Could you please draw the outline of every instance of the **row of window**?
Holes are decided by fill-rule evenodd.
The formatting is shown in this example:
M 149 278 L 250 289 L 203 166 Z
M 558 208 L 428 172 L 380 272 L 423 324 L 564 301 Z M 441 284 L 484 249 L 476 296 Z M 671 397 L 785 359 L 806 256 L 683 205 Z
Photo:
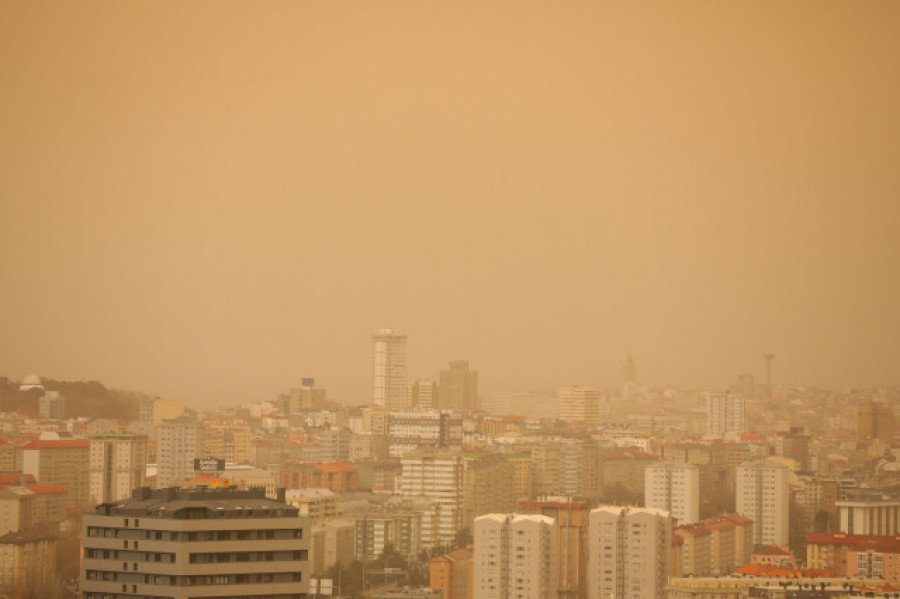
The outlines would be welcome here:
M 205 575 L 168 575 L 148 574 L 139 579 L 142 584 L 177 586 L 193 586 L 272 583 L 301 582 L 302 572 L 279 572 L 277 573 L 229 574 Z M 85 571 L 85 580 L 92 581 L 116 582 L 123 580 L 131 582 L 135 580 L 134 575 L 111 571 L 105 571 L 89 569 Z
M 237 540 L 272 540 L 303 539 L 303 529 L 232 530 L 200 531 L 174 531 L 142 530 L 138 531 L 104 527 L 96 527 L 90 526 L 87 531 L 87 537 L 118 538 L 126 537 L 130 539 L 153 540 L 185 542 L 186 541 L 214 541 Z

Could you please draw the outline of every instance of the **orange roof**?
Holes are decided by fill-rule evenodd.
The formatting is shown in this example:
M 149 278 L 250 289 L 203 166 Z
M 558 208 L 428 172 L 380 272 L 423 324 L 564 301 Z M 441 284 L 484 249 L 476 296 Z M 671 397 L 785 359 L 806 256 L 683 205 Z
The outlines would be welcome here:
M 89 448 L 89 439 L 62 439 L 60 440 L 37 440 L 29 443 L 22 448 L 25 450 L 57 449 L 76 448 Z
M 322 470 L 341 471 L 356 471 L 357 467 L 349 462 L 342 460 L 337 461 L 328 463 L 321 463 L 317 464 L 317 467 Z
M 8 485 L 15 484 L 19 483 L 20 476 L 24 476 L 21 474 L 0 474 L 0 484 Z M 36 477 L 32 474 L 24 474 L 25 480 L 26 485 L 32 485 L 36 483 Z
M 766 441 L 766 436 L 761 434 L 757 433 L 746 432 L 740 434 L 741 441 Z

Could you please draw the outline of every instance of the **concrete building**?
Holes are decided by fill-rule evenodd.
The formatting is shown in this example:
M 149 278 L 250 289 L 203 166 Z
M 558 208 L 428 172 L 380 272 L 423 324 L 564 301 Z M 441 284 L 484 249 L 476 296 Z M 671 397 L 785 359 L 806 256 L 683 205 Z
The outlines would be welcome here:
M 409 388 L 410 407 L 414 409 L 440 409 L 440 397 L 438 384 L 434 381 L 427 379 L 418 379 L 411 384 Z
M 697 465 L 680 462 L 659 462 L 648 467 L 645 471 L 645 482 L 644 503 L 645 507 L 667 511 L 676 520 L 679 525 L 694 523 L 700 521 L 700 469 Z
M 175 419 L 162 421 L 157 427 L 157 462 L 158 466 L 157 487 L 162 488 L 181 485 L 183 481 L 194 476 L 194 459 L 203 457 L 204 428 L 197 422 L 185 417 L 180 417 Z M 154 410 L 159 409 L 156 401 Z
M 44 419 L 54 419 L 61 420 L 65 418 L 65 404 L 63 399 L 58 391 L 45 391 L 43 395 L 39 400 L 39 418 Z
M 838 512 L 841 532 L 853 535 L 870 535 L 889 536 L 900 535 L 900 501 L 838 501 L 836 505 Z
M 115 504 L 100 504 L 94 513 L 83 517 L 81 589 L 83 599 L 104 599 L 108 597 L 169 597 L 175 599 L 194 597 L 255 597 L 264 596 L 301 599 L 307 592 L 309 572 L 308 553 L 308 520 L 297 517 L 297 509 L 282 502 L 265 498 L 261 490 L 238 491 L 230 489 L 189 491 L 172 488 L 153 491 L 147 487 L 135 490 L 132 498 Z
M 56 550 L 57 536 L 54 531 L 45 529 L 34 529 L 20 532 L 9 532 L 0 536 L 0 595 L 11 597 L 54 597 L 58 594 L 56 575 Z
M 89 441 L 85 439 L 65 439 L 63 440 L 37 440 L 25 445 L 23 449 L 23 473 L 34 475 L 40 485 L 63 485 L 67 488 L 66 509 L 84 509 L 90 505 L 89 482 Z
M 406 362 L 405 353 L 407 336 L 395 333 L 392 329 L 387 328 L 378 330 L 372 337 L 373 341 L 373 405 L 385 408 L 388 412 L 402 411 L 408 408 L 408 401 L 406 383 Z
M 146 482 L 147 448 L 148 438 L 144 435 L 113 434 L 113 435 L 93 435 L 89 440 L 90 503 L 94 505 L 105 502 L 111 502 L 129 498 L 133 489 L 145 486 Z
M 428 547 L 450 544 L 458 531 L 466 526 L 463 520 L 464 465 L 462 455 L 458 453 L 444 452 L 412 451 L 404 455 L 401 459 L 402 470 L 401 485 L 401 494 L 407 496 L 421 496 L 437 503 L 439 507 L 438 525 L 435 531 L 423 531 L 423 546 Z
M 739 433 L 745 431 L 745 399 L 743 395 L 731 393 L 711 393 L 706 395 L 707 427 L 707 435 L 715 437 L 723 437 L 728 433 Z
M 422 548 L 423 523 L 426 519 L 425 512 L 400 509 L 385 509 L 369 512 L 355 519 L 355 553 L 357 558 L 365 560 L 374 559 L 381 555 L 389 543 L 396 552 L 408 558 L 417 557 Z
M 291 388 L 287 396 L 287 405 L 285 405 L 283 411 L 288 414 L 297 413 L 305 410 L 316 409 L 320 409 L 326 406 L 327 402 L 327 389 L 315 387 L 315 378 L 301 378 L 301 387 Z
M 760 459 L 746 462 L 736 468 L 736 512 L 754 521 L 754 545 L 786 545 L 789 540 L 789 469 L 786 465 L 770 460 Z
M 165 420 L 176 419 L 183 415 L 185 410 L 182 400 L 154 398 L 151 412 L 154 426 L 162 424 Z
M 503 456 L 495 454 L 467 454 L 465 458 L 464 491 L 463 495 L 464 517 L 464 526 L 471 531 L 475 517 L 491 513 L 507 513 L 515 510 L 517 498 L 515 494 L 515 466 Z
M 405 412 L 391 413 L 388 422 L 388 449 L 390 457 L 400 457 L 409 451 L 419 449 L 424 450 L 431 449 L 435 450 L 455 448 L 461 448 L 463 439 L 463 416 L 446 411 L 428 411 L 426 412 Z
M 889 444 L 893 442 L 895 424 L 892 410 L 889 405 L 869 401 L 859 403 L 857 408 L 858 424 L 857 431 L 859 441 L 869 441 L 877 439 Z
M 310 570 L 313 575 L 322 574 L 328 569 L 338 564 L 346 566 L 354 559 L 355 551 L 355 526 L 353 521 L 345 519 L 333 519 L 313 527 L 310 548 Z
M 664 599 L 666 595 L 666 586 L 670 563 L 672 536 L 672 520 L 667 512 L 657 509 L 611 506 L 603 506 L 590 511 L 589 538 L 588 599 Z
M 450 409 L 456 411 L 468 411 L 477 410 L 479 406 L 477 391 L 477 372 L 470 370 L 468 362 L 461 360 L 449 361 L 449 368 L 441 371 L 440 376 L 440 389 L 439 404 L 442 409 Z
M 502 514 L 490 514 L 476 518 L 474 534 L 473 578 L 473 598 L 482 599 L 556 599 L 558 574 L 555 569 L 558 563 L 556 522 L 551 517 L 536 515 Z
M 600 417 L 600 392 L 598 388 L 577 386 L 559 389 L 559 419 L 568 422 L 585 424 L 589 426 L 598 424 Z
M 337 496 L 333 491 L 323 488 L 306 488 L 302 489 L 287 489 L 285 498 L 286 502 L 298 508 L 299 515 L 309 518 L 312 523 L 320 523 L 335 518 L 337 514 Z

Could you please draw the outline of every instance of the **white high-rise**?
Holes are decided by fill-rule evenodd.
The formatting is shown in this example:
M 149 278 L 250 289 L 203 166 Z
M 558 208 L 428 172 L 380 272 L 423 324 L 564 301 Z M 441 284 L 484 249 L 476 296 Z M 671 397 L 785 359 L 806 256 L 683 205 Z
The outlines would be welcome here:
M 694 523 L 700 521 L 700 471 L 697 465 L 678 462 L 660 462 L 649 466 L 645 470 L 645 489 L 644 502 L 646 507 L 668 511 L 677 521 L 678 525 Z
M 597 388 L 577 386 L 559 389 L 559 419 L 569 422 L 585 423 L 589 425 L 598 424 L 600 416 L 600 392 Z
M 672 520 L 667 511 L 645 508 L 610 506 L 602 506 L 590 511 L 588 533 L 589 538 L 588 599 L 665 599 L 666 587 L 672 535 Z
M 731 393 L 712 393 L 706 395 L 707 423 L 707 434 L 714 437 L 722 437 L 731 432 L 745 432 L 745 400 L 743 395 Z
M 401 494 L 407 496 L 422 496 L 438 504 L 437 525 L 424 529 L 422 535 L 422 545 L 428 548 L 451 544 L 457 532 L 465 527 L 463 520 L 464 463 L 461 453 L 449 452 L 412 451 L 403 455 L 401 459 L 402 474 L 401 481 Z
M 92 505 L 130 498 L 133 490 L 146 485 L 147 444 L 148 440 L 146 435 L 112 434 L 90 436 L 89 451 L 90 497 Z
M 194 459 L 203 457 L 203 450 L 204 428 L 198 423 L 188 418 L 181 417 L 171 420 L 164 420 L 157 428 L 157 459 L 158 465 L 157 488 L 163 488 L 181 485 L 184 480 L 194 476 Z
M 402 411 L 407 409 L 409 403 L 406 380 L 406 361 L 405 356 L 406 342 L 407 336 L 395 333 L 392 329 L 387 328 L 378 330 L 373 336 L 373 404 L 385 408 L 389 411 Z
M 539 515 L 490 514 L 474 519 L 473 589 L 473 599 L 557 599 L 558 533 L 556 521 L 551 517 Z
M 736 512 L 754 521 L 754 545 L 770 544 L 786 545 L 789 540 L 789 468 L 785 465 L 768 459 L 759 459 L 740 464 L 736 470 Z

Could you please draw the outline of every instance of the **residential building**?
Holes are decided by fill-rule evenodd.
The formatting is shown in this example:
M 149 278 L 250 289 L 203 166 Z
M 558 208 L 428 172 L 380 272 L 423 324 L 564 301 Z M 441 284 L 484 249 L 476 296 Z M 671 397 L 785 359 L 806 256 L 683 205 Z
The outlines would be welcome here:
M 556 569 L 558 562 L 556 521 L 549 517 L 539 515 L 505 514 L 488 514 L 475 519 L 473 567 L 473 598 L 482 599 L 556 599 L 558 575 Z
M 644 503 L 645 507 L 667 511 L 676 520 L 679 525 L 694 523 L 700 521 L 700 469 L 697 465 L 680 462 L 659 462 L 645 468 L 645 482 Z
M 745 431 L 745 399 L 743 395 L 732 393 L 711 393 L 706 395 L 707 425 L 707 435 L 715 437 L 723 437 L 728 433 L 739 433 Z
M 600 417 L 600 393 L 599 388 L 576 386 L 559 389 L 559 418 L 567 422 L 584 424 L 590 426 L 598 424 Z
M 388 424 L 388 448 L 390 457 L 400 457 L 409 451 L 420 449 L 424 450 L 431 449 L 437 450 L 441 449 L 458 448 L 462 446 L 463 434 L 462 430 L 463 416 L 446 411 L 408 412 L 390 413 Z
M 387 545 L 391 545 L 396 552 L 408 558 L 417 556 L 423 547 L 422 540 L 424 513 L 419 511 L 399 509 L 385 509 L 368 512 L 362 516 L 355 519 L 355 549 L 356 557 L 363 560 L 374 559 L 381 555 Z
M 786 545 L 789 539 L 789 468 L 783 464 L 767 459 L 747 461 L 736 468 L 736 512 L 754 521 L 754 545 L 770 544 Z
M 462 455 L 458 453 L 446 452 L 412 451 L 405 454 L 401 459 L 402 469 L 401 494 L 407 496 L 422 496 L 437 503 L 439 507 L 439 523 L 436 531 L 423 532 L 423 545 L 427 547 L 450 544 L 458 531 L 464 527 L 463 512 L 464 466 Z
M 396 333 L 391 329 L 387 328 L 378 330 L 372 337 L 373 341 L 373 405 L 385 408 L 389 412 L 403 411 L 408 408 L 408 401 L 406 385 L 406 361 L 405 352 L 407 336 Z
M 53 419 L 62 420 L 65 416 L 65 404 L 64 400 L 60 395 L 59 391 L 45 391 L 43 395 L 39 400 L 39 418 L 44 419 Z
M 672 520 L 668 513 L 658 509 L 612 506 L 602 506 L 591 511 L 589 519 L 589 538 L 588 599 L 664 599 L 666 595 L 666 586 L 672 542 Z
M 474 551 L 467 549 L 459 549 L 450 553 L 432 559 L 430 563 L 430 588 L 435 591 L 440 591 L 442 599 L 473 599 L 473 577 L 474 569 L 473 565 Z
M 888 405 L 871 401 L 866 401 L 859 404 L 857 408 L 858 424 L 858 440 L 863 441 L 880 440 L 888 444 L 892 443 L 894 434 L 895 424 L 892 410 Z
M 89 443 L 90 500 L 92 505 L 129 498 L 133 489 L 146 486 L 147 445 L 148 439 L 146 435 L 111 434 L 90 436 Z
M 301 599 L 307 595 L 309 569 L 308 520 L 297 516 L 297 509 L 282 502 L 266 498 L 262 490 L 207 489 L 190 491 L 171 488 L 154 491 L 146 487 L 135 490 L 132 498 L 113 504 L 99 504 L 95 513 L 83 516 L 81 590 L 83 599 L 104 599 L 108 597 L 170 597 L 174 599 L 193 597 L 271 597 Z
M 57 595 L 56 562 L 56 554 L 57 534 L 52 530 L 39 528 L 17 532 L 8 532 L 0 537 L 0 594 L 9 597 L 53 597 Z
M 409 389 L 410 405 L 411 409 L 438 409 L 441 407 L 440 403 L 439 388 L 437 382 L 427 379 L 418 379 L 411 384 Z
M 64 439 L 60 440 L 37 440 L 25 445 L 23 449 L 23 473 L 34 475 L 40 485 L 63 485 L 67 490 L 66 509 L 84 509 L 90 505 L 89 482 L 89 441 L 85 439 Z
M 465 456 L 464 492 L 463 494 L 464 526 L 471 531 L 474 519 L 478 516 L 490 513 L 507 513 L 515 510 L 517 498 L 515 494 L 515 466 L 503 456 L 495 454 L 470 454 Z
M 163 421 L 157 425 L 157 458 L 158 470 L 156 486 L 160 488 L 179 486 L 185 480 L 194 476 L 194 460 L 204 456 L 203 452 L 204 428 L 197 422 L 187 417 L 181 417 Z M 154 416 L 158 415 L 159 399 L 154 405 Z

